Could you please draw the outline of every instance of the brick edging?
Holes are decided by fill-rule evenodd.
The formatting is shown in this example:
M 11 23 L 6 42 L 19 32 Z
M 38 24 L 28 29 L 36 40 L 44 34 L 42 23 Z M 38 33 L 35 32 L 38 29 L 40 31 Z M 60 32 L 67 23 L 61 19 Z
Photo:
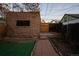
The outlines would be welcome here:
M 58 51 L 58 50 L 53 43 L 51 43 L 51 40 L 49 40 L 55 51 L 57 52 L 59 56 L 63 56 L 61 52 Z
M 32 57 L 36 48 L 36 44 L 37 40 L 34 42 L 34 46 L 33 49 L 31 53 L 31 55 Z

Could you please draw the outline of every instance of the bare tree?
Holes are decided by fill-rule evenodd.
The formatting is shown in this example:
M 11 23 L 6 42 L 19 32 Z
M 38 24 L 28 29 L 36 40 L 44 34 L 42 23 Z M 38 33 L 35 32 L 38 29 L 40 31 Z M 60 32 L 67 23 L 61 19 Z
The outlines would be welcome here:
M 0 17 L 5 18 L 6 14 L 6 12 L 10 11 L 9 10 L 8 6 L 9 7 L 7 4 L 1 3 L 0 4 Z
M 39 11 L 39 3 L 0 3 L 0 16 L 4 18 L 6 17 L 6 13 L 10 11 L 14 11 L 15 12 L 16 11 L 21 12 L 25 12 L 34 11 L 32 12 L 37 11 Z
M 39 11 L 39 3 L 22 3 L 27 11 Z
M 21 7 L 19 3 L 14 3 L 11 5 L 13 5 L 12 9 L 14 10 L 12 11 L 21 11 L 22 12 L 23 11 L 23 7 Z
M 7 3 L 3 4 L 0 4 L 4 7 L 5 7 L 6 10 L 12 11 L 16 12 L 15 11 L 25 12 L 26 10 L 27 12 L 30 11 L 39 11 L 39 3 Z
M 42 23 L 46 23 L 45 20 L 42 19 L 41 23 L 42 21 Z

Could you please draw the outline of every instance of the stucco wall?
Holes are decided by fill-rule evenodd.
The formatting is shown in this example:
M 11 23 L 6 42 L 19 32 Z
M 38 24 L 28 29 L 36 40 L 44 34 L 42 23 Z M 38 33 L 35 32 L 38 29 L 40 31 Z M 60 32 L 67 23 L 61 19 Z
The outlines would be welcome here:
M 40 31 L 40 23 L 41 21 L 39 12 L 8 12 L 6 18 L 7 26 L 8 32 L 7 30 L 7 35 L 11 36 L 15 36 L 22 37 L 20 36 L 24 37 L 22 36 L 29 37 L 33 37 L 37 35 L 39 35 Z M 19 20 L 30 20 L 30 26 L 16 26 L 16 21 Z

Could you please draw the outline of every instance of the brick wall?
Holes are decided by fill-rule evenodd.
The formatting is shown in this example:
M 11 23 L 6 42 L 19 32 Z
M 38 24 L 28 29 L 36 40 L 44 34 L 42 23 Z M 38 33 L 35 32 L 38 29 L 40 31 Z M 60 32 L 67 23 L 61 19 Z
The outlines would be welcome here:
M 39 12 L 8 12 L 6 17 L 7 27 L 7 31 L 8 29 L 7 34 L 9 36 L 13 36 L 22 37 L 20 36 L 24 37 L 22 36 L 29 37 L 33 37 L 39 35 L 40 31 L 40 23 L 41 21 Z M 16 26 L 16 21 L 18 20 L 29 20 L 30 22 L 30 26 Z

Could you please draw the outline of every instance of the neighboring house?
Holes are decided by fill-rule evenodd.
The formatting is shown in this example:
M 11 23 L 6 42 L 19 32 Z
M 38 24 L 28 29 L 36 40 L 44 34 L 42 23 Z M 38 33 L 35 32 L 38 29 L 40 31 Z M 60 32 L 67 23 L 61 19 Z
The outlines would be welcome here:
M 71 40 L 75 42 L 77 42 L 75 41 L 79 42 L 79 14 L 65 14 L 60 22 L 63 24 L 62 31 L 64 33 L 65 37 L 65 39 Z
M 18 37 L 30 37 L 28 38 L 32 37 L 30 38 L 34 37 L 38 37 L 40 33 L 40 22 L 41 24 L 40 13 L 38 12 L 8 12 L 6 17 L 7 29 L 7 36 L 10 36 L 15 37 L 13 36 Z
M 62 25 L 65 25 L 73 23 L 77 23 L 78 22 L 79 24 L 79 14 L 65 14 L 61 20 L 60 22 L 64 24 Z
M 65 14 L 61 20 L 60 23 L 62 23 L 65 31 L 68 32 L 69 28 L 69 25 L 73 24 L 77 24 L 78 26 L 79 22 L 79 14 Z

